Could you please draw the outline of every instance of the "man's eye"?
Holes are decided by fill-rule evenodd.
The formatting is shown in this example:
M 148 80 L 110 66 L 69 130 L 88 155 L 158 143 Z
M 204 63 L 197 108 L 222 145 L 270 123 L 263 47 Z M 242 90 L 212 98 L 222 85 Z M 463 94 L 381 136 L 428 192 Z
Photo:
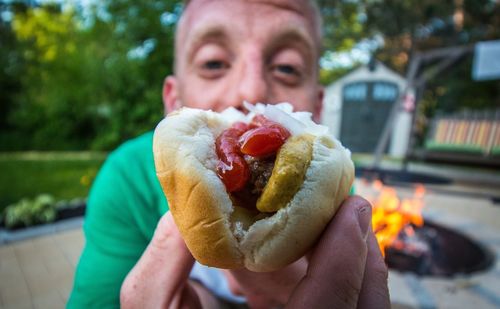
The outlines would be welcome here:
M 228 62 L 220 60 L 209 60 L 201 63 L 198 71 L 200 76 L 204 78 L 211 79 L 215 79 L 224 76 L 224 75 L 230 67 Z
M 229 66 L 222 61 L 212 60 L 214 61 L 208 61 L 203 64 L 203 68 L 205 69 L 212 70 L 218 70 L 227 68 Z
M 301 82 L 302 78 L 302 71 L 298 69 L 295 65 L 283 64 L 277 64 L 279 65 L 275 65 L 272 69 L 272 73 L 275 78 L 279 81 L 289 86 L 295 86 L 299 84 Z
M 298 69 L 297 71 L 293 66 L 289 65 L 277 65 L 276 68 L 277 71 L 281 73 L 295 75 L 299 75 Z

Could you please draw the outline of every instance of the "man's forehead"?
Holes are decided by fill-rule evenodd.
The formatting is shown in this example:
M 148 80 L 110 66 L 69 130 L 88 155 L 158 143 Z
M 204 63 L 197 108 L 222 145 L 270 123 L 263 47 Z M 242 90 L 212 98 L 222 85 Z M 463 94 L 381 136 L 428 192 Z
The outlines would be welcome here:
M 186 2 L 186 6 L 183 14 L 178 24 L 178 30 L 177 35 L 183 37 L 191 26 L 194 21 L 199 19 L 201 16 L 208 17 L 205 13 L 205 5 L 214 4 L 218 4 L 224 7 L 231 4 L 242 3 L 260 5 L 272 7 L 290 12 L 302 16 L 310 26 L 313 33 L 314 40 L 318 42 L 318 47 L 321 43 L 321 18 L 313 2 L 315 0 L 192 0 Z
M 252 16 L 258 17 L 263 16 L 245 5 L 255 5 L 264 8 L 267 6 L 271 9 L 276 9 L 287 11 L 292 15 L 301 16 L 293 22 L 288 22 L 284 24 L 278 22 L 273 18 L 269 19 L 267 25 L 274 25 L 270 30 L 274 29 L 274 34 L 285 33 L 289 34 L 293 32 L 310 46 L 312 50 L 316 50 L 315 57 L 319 57 L 319 51 L 321 48 L 321 19 L 318 12 L 313 4 L 313 0 L 192 0 L 187 2 L 182 16 L 177 25 L 176 40 L 176 67 L 179 63 L 177 59 L 181 54 L 186 55 L 188 46 L 196 46 L 200 38 L 209 36 L 213 39 L 222 36 L 219 34 L 227 32 L 228 26 L 228 20 L 245 20 L 247 21 L 252 20 Z M 232 15 L 228 16 L 233 18 L 226 19 L 218 14 L 214 14 L 213 10 L 208 13 L 207 6 L 220 10 L 220 14 L 227 14 L 226 8 L 231 7 L 235 7 L 246 16 L 236 17 Z M 235 24 L 231 24 L 228 29 L 236 29 Z M 300 19 L 305 23 L 301 24 Z

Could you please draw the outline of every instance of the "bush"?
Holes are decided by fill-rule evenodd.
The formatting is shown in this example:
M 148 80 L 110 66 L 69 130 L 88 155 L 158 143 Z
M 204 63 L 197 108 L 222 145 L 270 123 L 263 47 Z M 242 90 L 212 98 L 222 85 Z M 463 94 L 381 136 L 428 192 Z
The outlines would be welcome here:
M 46 194 L 42 194 L 33 199 L 22 199 L 15 204 L 10 205 L 5 209 L 4 216 L 4 222 L 6 227 L 10 229 L 23 226 L 31 226 L 31 225 L 47 223 L 55 221 L 57 214 L 55 199 L 50 195 Z

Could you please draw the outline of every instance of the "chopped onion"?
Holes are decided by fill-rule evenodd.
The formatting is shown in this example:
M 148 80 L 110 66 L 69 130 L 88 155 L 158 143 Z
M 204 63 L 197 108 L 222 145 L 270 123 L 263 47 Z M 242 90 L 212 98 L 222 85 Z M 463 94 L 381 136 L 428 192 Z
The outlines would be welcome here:
M 238 121 L 245 121 L 246 116 L 245 115 L 245 114 L 238 110 L 233 107 L 228 107 L 230 108 L 227 108 L 220 113 L 223 118 L 230 123 Z
M 267 104 L 267 105 L 260 103 L 253 105 L 248 102 L 244 102 L 244 106 L 250 111 L 249 120 L 256 114 L 262 114 L 271 120 L 279 123 L 289 130 L 292 135 L 296 135 L 304 133 L 308 133 L 316 136 L 321 135 L 328 134 L 328 127 L 317 124 L 312 120 L 312 114 L 309 112 L 293 112 L 293 106 L 289 103 Z
M 276 106 L 272 105 L 267 105 L 265 110 L 263 114 L 269 119 L 273 121 L 277 122 L 284 126 L 288 130 L 289 130 L 292 135 L 298 135 L 304 133 L 306 127 L 302 122 L 292 117 L 292 114 L 288 113 Z
M 293 107 L 290 103 L 266 104 L 258 103 L 254 105 L 244 100 L 243 105 L 250 112 L 246 115 L 233 107 L 229 107 L 220 113 L 226 121 L 230 122 L 243 121 L 249 123 L 255 115 L 262 114 L 271 120 L 279 123 L 285 127 L 293 135 L 297 135 L 305 133 L 316 135 L 316 136 L 321 135 L 328 134 L 328 128 L 325 126 L 317 124 L 312 120 L 312 114 L 309 112 L 293 112 Z

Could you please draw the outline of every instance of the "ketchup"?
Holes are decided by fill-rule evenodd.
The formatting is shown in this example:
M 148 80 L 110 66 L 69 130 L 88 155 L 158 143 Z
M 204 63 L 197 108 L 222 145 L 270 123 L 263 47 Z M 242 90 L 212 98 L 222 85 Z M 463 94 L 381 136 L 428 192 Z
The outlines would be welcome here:
M 285 142 L 291 134 L 281 125 L 268 119 L 262 115 L 256 115 L 249 124 L 241 122 L 237 122 L 220 134 L 216 140 L 216 150 L 219 160 L 217 167 L 217 172 L 226 187 L 228 192 L 235 192 L 243 189 L 250 178 L 250 171 L 243 155 L 248 155 L 259 158 L 274 155 Z
M 259 127 L 249 130 L 242 135 L 239 140 L 240 142 L 240 149 L 243 154 L 245 154 L 256 157 L 262 157 L 271 155 L 277 152 L 277 151 L 284 143 L 290 134 L 287 130 L 278 124 L 273 124 L 269 126 L 268 125 Z
M 240 190 L 244 187 L 250 176 L 249 168 L 240 151 L 238 141 L 240 137 L 248 128 L 246 124 L 241 122 L 237 122 L 231 127 L 223 131 L 216 140 L 216 151 L 219 158 L 219 161 L 217 165 L 217 173 L 225 185 L 228 192 L 232 192 Z

